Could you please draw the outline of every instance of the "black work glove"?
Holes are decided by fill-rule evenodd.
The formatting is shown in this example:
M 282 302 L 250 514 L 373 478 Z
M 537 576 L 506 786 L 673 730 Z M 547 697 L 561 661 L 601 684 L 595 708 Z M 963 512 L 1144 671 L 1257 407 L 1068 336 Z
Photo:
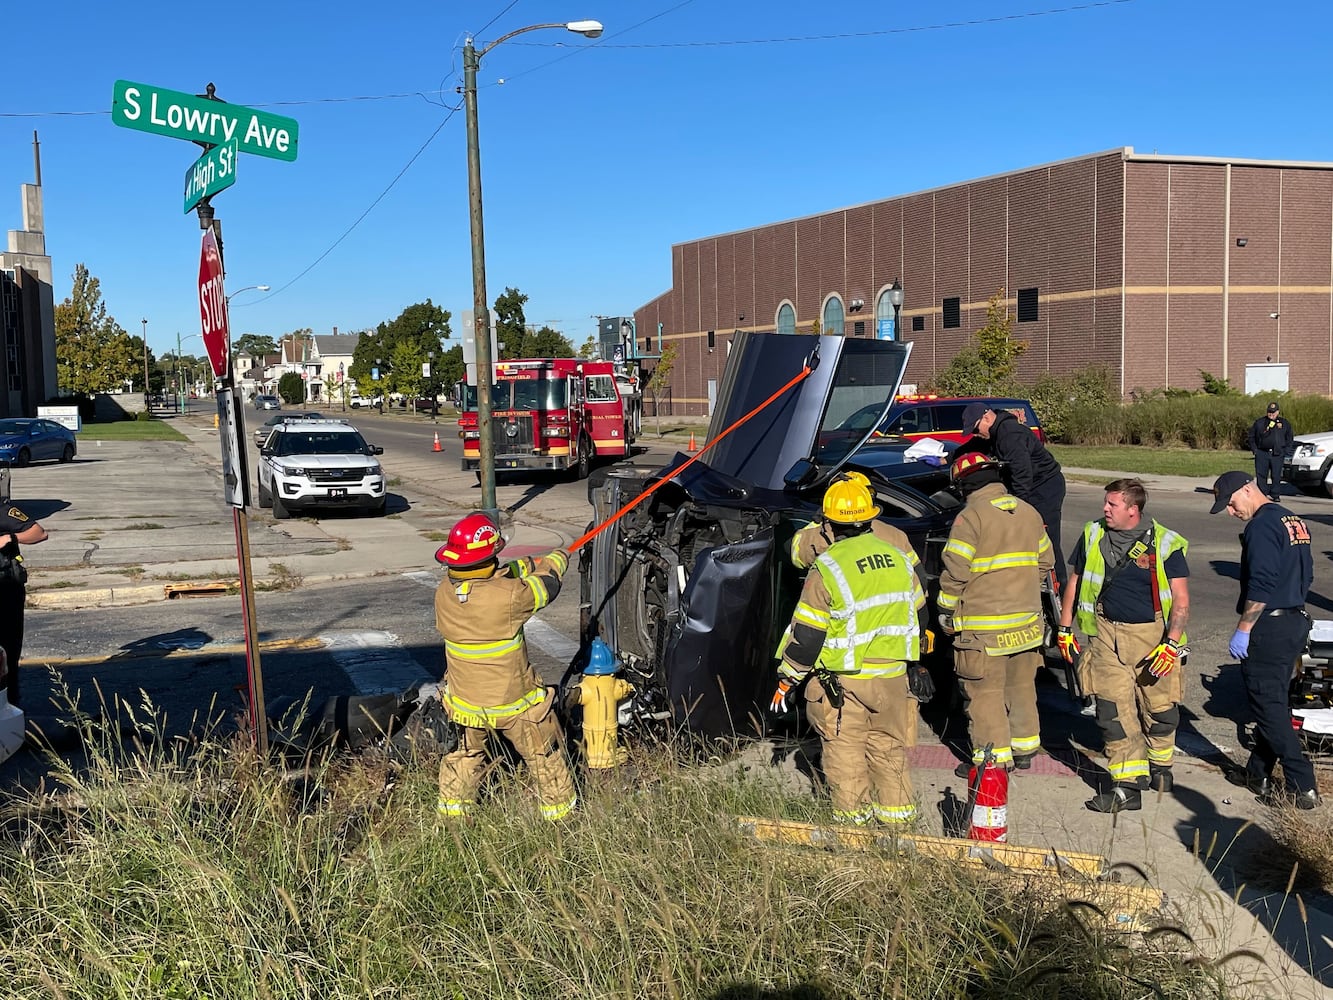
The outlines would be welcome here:
M 928 702 L 933 699 L 936 691 L 933 680 L 927 668 L 919 664 L 909 664 L 907 668 L 907 676 L 909 695 L 920 702 Z

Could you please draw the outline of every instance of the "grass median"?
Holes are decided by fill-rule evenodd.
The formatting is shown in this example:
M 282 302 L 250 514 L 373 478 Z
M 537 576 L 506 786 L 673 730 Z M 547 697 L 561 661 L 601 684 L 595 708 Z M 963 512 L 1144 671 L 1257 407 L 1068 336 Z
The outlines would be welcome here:
M 186 441 L 186 437 L 169 423 L 156 419 L 149 420 L 126 420 L 102 423 L 84 423 L 77 436 L 80 441 L 138 441 L 155 440 Z
M 1253 459 L 1249 451 L 1221 450 L 1201 450 L 1144 446 L 1086 446 L 1053 444 L 1048 448 L 1063 467 L 1113 471 L 1136 475 L 1168 475 L 1205 478 L 1218 476 L 1223 472 L 1236 469 L 1253 472 Z
M 422 761 L 398 771 L 370 756 L 316 764 L 297 778 L 256 763 L 243 740 L 169 741 L 139 725 L 133 751 L 89 729 L 89 771 L 57 773 L 69 795 L 10 804 L 0 851 L 0 907 L 20 947 L 0 958 L 11 996 L 299 998 L 607 997 L 794 998 L 1042 998 L 1227 997 L 1223 973 L 1198 960 L 1180 932 L 1116 933 L 1089 905 L 1069 905 L 1040 883 L 884 853 L 768 847 L 738 834 L 738 814 L 822 820 L 828 806 L 782 789 L 772 772 L 679 765 L 657 752 L 584 787 L 581 810 L 559 826 L 544 823 L 521 780 L 500 782 L 469 821 L 447 825 L 436 818 L 434 762 Z

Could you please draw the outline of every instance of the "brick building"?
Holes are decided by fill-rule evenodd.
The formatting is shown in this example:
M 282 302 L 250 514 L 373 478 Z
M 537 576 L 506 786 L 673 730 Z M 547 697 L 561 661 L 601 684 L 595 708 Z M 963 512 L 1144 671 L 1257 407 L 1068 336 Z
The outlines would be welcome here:
M 672 246 L 672 288 L 634 312 L 640 354 L 653 355 L 674 342 L 680 351 L 667 397 L 675 415 L 705 414 L 724 369 L 728 336 L 737 329 L 809 333 L 818 319 L 824 332 L 856 336 L 888 335 L 893 313 L 886 292 L 897 280 L 905 291 L 897 337 L 915 343 L 906 381 L 923 384 L 944 367 L 985 320 L 988 298 L 1003 287 L 1016 320 L 1013 331 L 1031 344 L 1020 362 L 1021 378 L 1068 373 L 1093 362 L 1110 366 L 1123 389 L 1201 386 L 1201 369 L 1243 387 L 1246 364 L 1288 362 L 1292 391 L 1333 394 L 1333 164 L 1139 154 L 1123 148 Z

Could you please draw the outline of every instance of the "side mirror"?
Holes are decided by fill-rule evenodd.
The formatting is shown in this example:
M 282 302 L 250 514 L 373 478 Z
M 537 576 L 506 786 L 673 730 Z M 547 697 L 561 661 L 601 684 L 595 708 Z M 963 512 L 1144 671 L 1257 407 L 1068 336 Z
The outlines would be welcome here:
M 385 449 L 381 446 L 368 446 L 368 453 L 371 455 L 382 455 Z
M 784 477 L 784 484 L 786 488 L 799 491 L 807 487 L 814 482 L 818 474 L 818 467 L 808 459 L 801 459 L 795 463 Z

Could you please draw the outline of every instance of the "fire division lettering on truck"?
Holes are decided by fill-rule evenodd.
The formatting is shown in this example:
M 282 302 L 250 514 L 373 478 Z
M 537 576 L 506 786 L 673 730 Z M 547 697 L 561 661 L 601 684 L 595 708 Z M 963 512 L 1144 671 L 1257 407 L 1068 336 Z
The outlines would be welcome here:
M 631 398 L 623 397 L 617 383 L 614 363 L 576 359 L 537 359 L 495 362 L 494 369 L 491 430 L 497 470 L 542 469 L 575 469 L 580 478 L 586 477 L 593 460 L 603 457 L 629 457 L 637 426 Z M 458 420 L 463 447 L 462 470 L 479 471 L 480 451 L 475 389 L 467 388 L 466 410 Z

